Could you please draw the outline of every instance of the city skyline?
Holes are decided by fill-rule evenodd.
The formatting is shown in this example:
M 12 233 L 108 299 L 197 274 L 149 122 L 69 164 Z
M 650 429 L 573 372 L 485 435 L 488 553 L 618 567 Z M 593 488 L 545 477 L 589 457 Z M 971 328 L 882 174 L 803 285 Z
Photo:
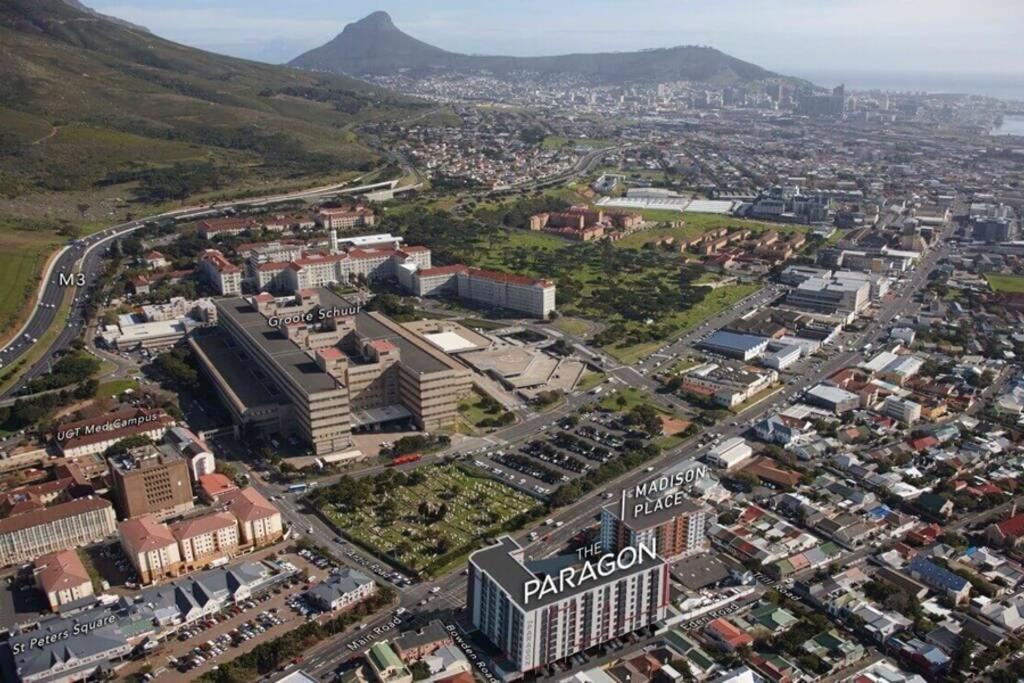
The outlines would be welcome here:
M 557 7 L 535 1 L 510 7 L 481 7 L 459 0 L 450 0 L 428 9 L 409 2 L 353 2 L 341 7 L 315 0 L 299 16 L 290 4 L 274 0 L 253 3 L 236 0 L 220 0 L 214 4 L 186 0 L 171 7 L 155 0 L 102 0 L 94 9 L 147 26 L 160 36 L 212 51 L 267 62 L 284 62 L 335 37 L 345 25 L 377 10 L 389 11 L 398 27 L 422 40 L 451 51 L 519 56 L 648 49 L 686 44 L 709 45 L 737 57 L 789 75 L 865 82 L 883 75 L 899 74 L 940 90 L 945 86 L 933 76 L 1011 77 L 1024 71 L 1024 62 L 1014 44 L 1014 27 L 1024 22 L 1024 7 L 998 0 L 983 0 L 968 7 L 945 0 L 939 3 L 912 0 L 895 7 L 880 0 L 865 2 L 733 2 L 709 7 L 650 0 L 626 15 L 613 3 L 562 3 Z M 232 39 L 224 38 L 228 26 Z

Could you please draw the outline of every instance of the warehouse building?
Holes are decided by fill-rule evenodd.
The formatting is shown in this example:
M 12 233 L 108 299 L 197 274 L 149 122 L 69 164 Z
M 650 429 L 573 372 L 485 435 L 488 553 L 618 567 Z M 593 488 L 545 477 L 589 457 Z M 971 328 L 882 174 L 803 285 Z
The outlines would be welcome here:
M 804 401 L 810 405 L 816 406 L 837 414 L 845 413 L 856 409 L 860 403 L 858 395 L 835 386 L 824 384 L 819 384 L 807 391 L 804 396 Z
M 760 356 L 768 346 L 769 340 L 763 337 L 718 330 L 698 344 L 698 348 L 730 358 L 748 361 Z

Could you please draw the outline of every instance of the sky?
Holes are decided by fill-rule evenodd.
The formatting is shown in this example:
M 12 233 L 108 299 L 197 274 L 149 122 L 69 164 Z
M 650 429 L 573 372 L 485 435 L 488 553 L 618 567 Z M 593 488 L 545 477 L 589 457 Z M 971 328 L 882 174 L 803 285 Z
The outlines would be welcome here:
M 141 24 L 163 37 L 207 50 L 275 63 L 283 62 L 332 38 L 348 23 L 376 10 L 386 10 L 400 29 L 424 41 L 452 51 L 483 54 L 546 55 L 573 52 L 622 51 L 687 44 L 708 45 L 771 70 L 806 77 L 833 75 L 837 83 L 847 74 L 874 75 L 883 80 L 897 74 L 925 79 L 953 74 L 1008 79 L 1024 78 L 1024 50 L 1020 45 L 1020 31 L 1024 24 L 1024 0 L 628 0 L 311 0 L 92 0 L 93 9 Z

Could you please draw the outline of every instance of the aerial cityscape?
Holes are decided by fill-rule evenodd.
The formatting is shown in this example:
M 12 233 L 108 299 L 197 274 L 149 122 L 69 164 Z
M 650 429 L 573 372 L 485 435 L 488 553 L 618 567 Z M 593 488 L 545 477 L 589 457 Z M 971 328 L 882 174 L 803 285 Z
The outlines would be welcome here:
M 18 683 L 97 681 L 235 683 L 685 683 L 1008 683 L 1024 680 L 1024 68 L 1018 45 L 1024 5 L 981 0 L 972 9 L 942 0 L 914 27 L 904 6 L 877 17 L 878 2 L 661 3 L 467 3 L 334 3 L 0 0 L 0 681 Z

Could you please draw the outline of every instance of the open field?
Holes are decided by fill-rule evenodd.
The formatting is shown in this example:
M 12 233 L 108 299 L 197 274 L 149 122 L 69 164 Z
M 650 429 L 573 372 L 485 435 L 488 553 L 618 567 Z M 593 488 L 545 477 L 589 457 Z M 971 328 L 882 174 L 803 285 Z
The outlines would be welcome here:
M 600 384 L 606 379 L 606 373 L 587 371 L 576 388 L 581 391 L 588 391 Z
M 538 506 L 537 501 L 493 479 L 471 475 L 456 465 L 448 464 L 419 469 L 425 476 L 414 478 L 412 474 L 403 485 L 390 485 L 371 503 L 343 513 L 330 506 L 323 511 L 345 535 L 358 544 L 413 571 L 436 575 L 445 567 L 464 561 L 464 556 L 480 545 L 482 540 L 500 531 L 518 526 L 520 518 Z
M 660 412 L 666 412 L 651 401 L 649 395 L 643 390 L 633 387 L 625 387 L 609 392 L 600 400 L 599 405 L 604 409 L 610 411 L 627 412 L 640 405 L 645 404 L 649 404 L 653 406 Z
M 102 383 L 98 386 L 97 397 L 115 397 L 129 389 L 134 390 L 138 388 L 138 383 L 133 380 L 127 379 L 120 379 Z
M 0 340 L 5 340 L 16 331 L 28 307 L 28 303 L 35 294 L 39 278 L 50 251 L 56 247 L 56 243 L 45 236 L 36 236 L 0 231 Z
M 992 290 L 996 292 L 1013 293 L 1024 293 L 1024 276 L 995 273 L 986 273 L 985 277 Z

